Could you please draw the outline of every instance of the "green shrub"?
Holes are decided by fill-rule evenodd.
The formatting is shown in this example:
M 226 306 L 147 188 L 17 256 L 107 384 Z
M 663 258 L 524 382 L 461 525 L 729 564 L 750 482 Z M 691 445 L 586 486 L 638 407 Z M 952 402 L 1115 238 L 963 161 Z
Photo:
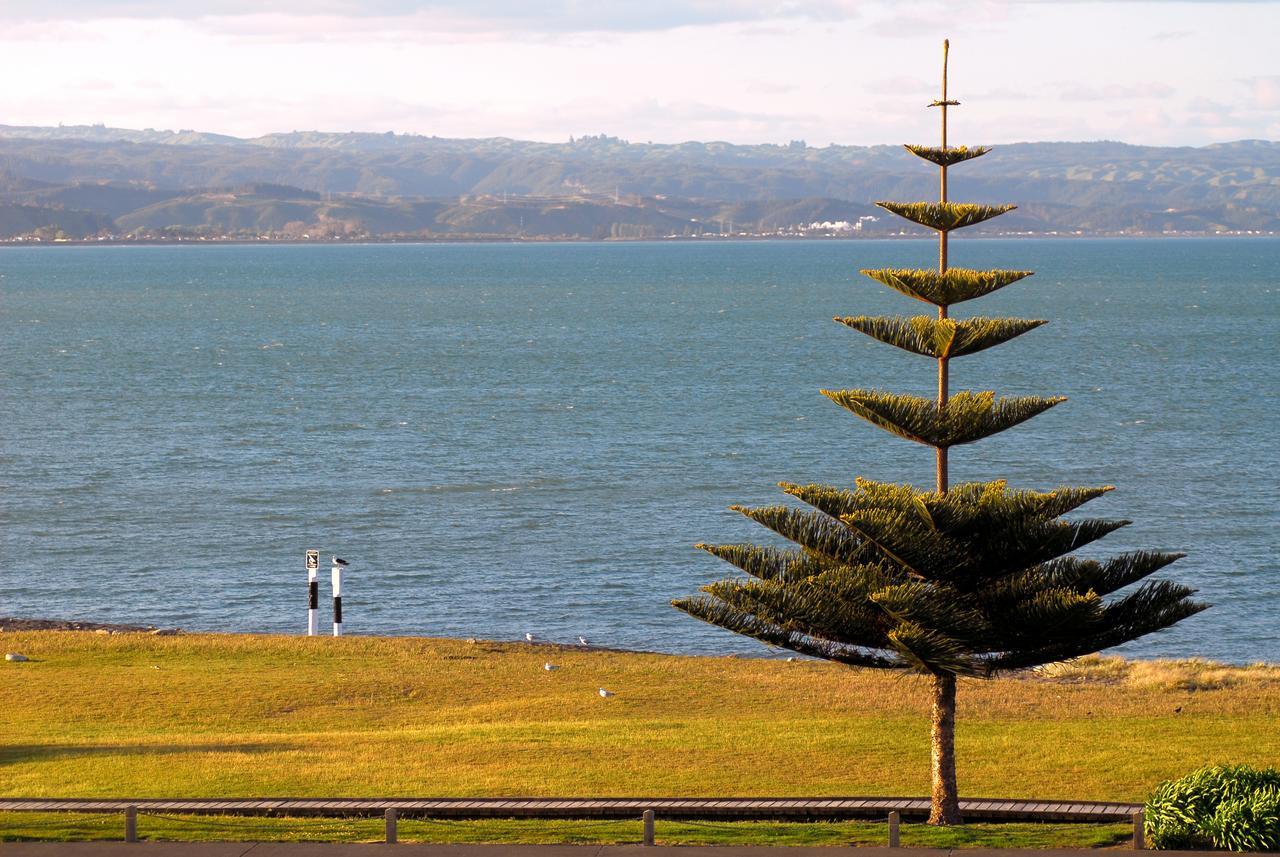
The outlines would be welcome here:
M 1145 810 L 1146 833 L 1152 847 L 1159 849 L 1193 849 L 1210 847 L 1235 851 L 1265 851 L 1280 850 L 1280 770 L 1269 768 L 1261 770 L 1243 765 L 1202 768 L 1180 779 L 1161 783 L 1148 799 Z

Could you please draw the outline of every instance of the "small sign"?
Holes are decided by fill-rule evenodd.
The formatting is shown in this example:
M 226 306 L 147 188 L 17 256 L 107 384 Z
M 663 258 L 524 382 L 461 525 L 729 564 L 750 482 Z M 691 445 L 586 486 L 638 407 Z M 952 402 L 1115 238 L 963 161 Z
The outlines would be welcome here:
M 317 570 L 319 566 L 319 550 L 306 550 L 306 570 Z

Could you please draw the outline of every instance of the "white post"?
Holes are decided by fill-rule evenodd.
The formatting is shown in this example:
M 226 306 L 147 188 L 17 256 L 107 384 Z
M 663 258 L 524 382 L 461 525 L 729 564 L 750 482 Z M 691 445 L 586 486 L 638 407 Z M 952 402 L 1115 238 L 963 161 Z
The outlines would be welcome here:
M 308 603 L 307 636 L 316 636 L 318 632 L 318 573 L 319 551 L 309 549 L 306 553 L 306 566 L 308 577 Z
M 342 635 L 342 614 L 341 597 L 342 567 L 335 563 L 331 570 L 331 580 L 333 596 L 333 636 L 337 637 Z
M 307 625 L 307 636 L 316 636 L 318 632 L 318 569 L 308 569 L 308 589 L 309 601 Z

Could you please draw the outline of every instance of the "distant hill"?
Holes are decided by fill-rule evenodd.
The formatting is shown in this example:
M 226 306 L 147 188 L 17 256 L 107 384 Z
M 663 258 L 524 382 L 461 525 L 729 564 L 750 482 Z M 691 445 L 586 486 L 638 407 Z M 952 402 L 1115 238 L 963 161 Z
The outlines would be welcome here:
M 110 218 L 91 212 L 60 210 L 37 206 L 16 205 L 0 202 L 0 236 L 29 235 L 46 230 L 48 239 L 67 238 L 73 239 L 93 235 L 114 228 Z
M 737 145 L 725 143 L 640 144 L 598 135 L 555 144 L 497 138 L 466 140 L 388 134 L 297 132 L 244 139 L 193 131 L 139 131 L 91 126 L 47 128 L 0 126 L 0 204 L 48 210 L 52 225 L 85 229 L 105 217 L 105 231 L 186 230 L 209 234 L 288 234 L 575 237 L 626 237 L 720 231 L 760 232 L 875 216 L 874 200 L 927 198 L 935 193 L 935 173 L 898 146 Z M 988 231 L 1061 232 L 1095 234 L 1280 230 L 1280 142 L 1242 141 L 1202 147 L 1146 147 L 1111 142 L 1010 144 L 952 172 L 952 196 L 957 199 L 1017 202 L 1019 210 L 984 226 Z M 863 234 L 881 234 L 900 225 L 887 220 L 863 222 Z M 8 219 L 0 237 L 17 235 L 23 218 Z

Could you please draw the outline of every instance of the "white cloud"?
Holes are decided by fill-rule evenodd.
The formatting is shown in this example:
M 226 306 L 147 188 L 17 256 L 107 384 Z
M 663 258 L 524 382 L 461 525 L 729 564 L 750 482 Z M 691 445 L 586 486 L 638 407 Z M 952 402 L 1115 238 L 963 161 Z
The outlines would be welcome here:
M 705 0 L 693 3 L 479 2 L 371 2 L 336 0 L 275 3 L 270 11 L 244 15 L 249 0 L 212 0 L 207 4 L 70 0 L 69 5 L 8 0 L 0 15 L 0 73 L 19 84 L 0 89 L 0 120 L 14 125 L 101 122 L 124 127 L 191 128 L 246 136 L 291 129 L 394 131 L 455 136 L 512 136 L 555 141 L 586 132 L 665 142 L 702 138 L 739 142 L 892 143 L 935 139 L 937 115 L 923 106 L 936 95 L 941 37 L 951 37 L 950 94 L 964 105 L 951 116 L 955 142 L 1007 142 L 1030 139 L 1117 139 L 1141 143 L 1204 144 L 1238 136 L 1275 137 L 1280 86 L 1272 61 L 1271 34 L 1280 31 L 1280 4 L 1168 3 L 1114 2 L 972 2 L 959 17 L 935 1 L 902 4 L 873 0 L 856 5 L 838 0 Z M 1175 51 L 1152 34 L 1196 32 L 1196 52 Z M 42 8 L 98 17 L 12 20 Z M 1198 99 L 1229 108 L 1209 110 Z
M 1165 83 L 1112 84 L 1096 87 L 1066 85 L 1059 97 L 1065 101 L 1112 101 L 1138 99 L 1164 99 L 1175 93 L 1175 89 Z
M 735 22 L 778 20 L 847 20 L 857 15 L 856 0 L 632 0 L 541 0 L 535 3 L 528 0 L 279 0 L 265 5 L 261 0 L 209 0 L 199 3 L 164 0 L 64 0 L 55 4 L 40 0 L 7 0 L 1 17 L 10 21 L 29 20 L 138 18 L 203 20 L 242 17 L 276 20 L 287 18 L 341 18 L 356 21 L 392 18 L 414 18 L 431 21 L 442 31 L 456 30 L 581 32 L 586 31 L 647 31 Z
M 1280 110 L 1280 75 L 1254 77 L 1246 82 L 1251 91 L 1252 99 L 1252 106 L 1260 110 Z

